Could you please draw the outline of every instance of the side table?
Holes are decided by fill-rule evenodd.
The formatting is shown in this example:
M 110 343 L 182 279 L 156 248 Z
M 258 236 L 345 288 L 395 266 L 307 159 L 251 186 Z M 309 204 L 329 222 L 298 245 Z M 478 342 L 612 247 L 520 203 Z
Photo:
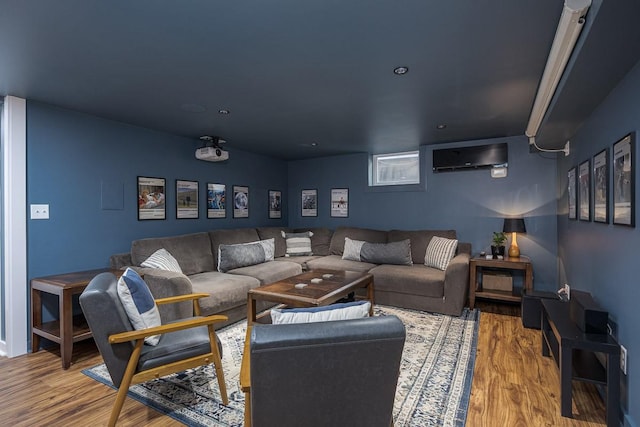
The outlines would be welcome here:
M 517 258 L 506 257 L 503 259 L 487 259 L 484 257 L 475 257 L 471 259 L 469 263 L 470 271 L 470 278 L 469 282 L 470 286 L 469 299 L 469 303 L 470 309 L 474 309 L 476 297 L 486 298 L 499 301 L 520 302 L 522 298 L 521 295 L 521 289 L 515 288 L 510 292 L 503 291 L 478 289 L 479 284 L 478 279 L 478 273 L 482 274 L 482 269 L 486 268 L 508 270 L 517 270 L 524 271 L 524 289 L 528 291 L 533 290 L 533 269 L 531 261 L 528 257 L 521 256 Z
M 35 278 L 31 280 L 32 342 L 32 352 L 38 352 L 40 345 L 40 336 L 59 344 L 63 369 L 68 369 L 71 363 L 73 343 L 91 338 L 91 333 L 83 316 L 78 316 L 75 320 L 73 314 L 73 295 L 80 294 L 95 276 L 103 272 L 110 272 L 120 277 L 125 271 L 109 269 L 97 269 Z M 42 323 L 42 292 L 58 296 L 59 306 L 59 320 Z
M 606 422 L 609 427 L 618 427 L 620 423 L 618 412 L 620 399 L 619 367 L 620 363 L 620 347 L 615 339 L 609 334 L 588 334 L 581 331 L 575 323 L 571 320 L 569 303 L 545 299 L 542 302 L 541 330 L 542 352 L 544 356 L 553 355 L 560 372 L 560 391 L 561 413 L 562 417 L 572 417 L 572 380 L 587 382 L 606 386 Z M 606 357 L 606 363 L 604 367 L 596 358 L 595 353 L 603 353 Z

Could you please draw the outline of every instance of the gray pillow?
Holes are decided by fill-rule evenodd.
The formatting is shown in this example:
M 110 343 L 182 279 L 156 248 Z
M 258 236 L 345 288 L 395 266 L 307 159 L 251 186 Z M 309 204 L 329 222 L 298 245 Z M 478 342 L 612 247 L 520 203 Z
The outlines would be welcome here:
M 411 249 L 410 240 L 408 239 L 396 242 L 386 243 L 370 243 L 349 239 L 348 236 L 345 240 L 343 259 L 380 264 L 412 265 Z
M 221 243 L 218 248 L 218 271 L 224 273 L 237 268 L 254 265 L 273 260 L 275 247 L 273 238 L 249 243 L 225 245 Z

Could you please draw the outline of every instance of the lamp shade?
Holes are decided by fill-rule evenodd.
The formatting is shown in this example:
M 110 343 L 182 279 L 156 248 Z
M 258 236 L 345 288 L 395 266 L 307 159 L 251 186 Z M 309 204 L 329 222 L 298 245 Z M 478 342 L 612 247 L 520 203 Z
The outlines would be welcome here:
M 503 232 L 510 233 L 514 232 L 521 233 L 526 233 L 525 223 L 523 218 L 504 218 Z

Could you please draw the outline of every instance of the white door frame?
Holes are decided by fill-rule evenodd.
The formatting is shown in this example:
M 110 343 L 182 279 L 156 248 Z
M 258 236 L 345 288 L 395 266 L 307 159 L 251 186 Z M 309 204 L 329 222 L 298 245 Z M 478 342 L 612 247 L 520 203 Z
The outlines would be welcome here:
M 2 282 L 4 286 L 5 303 L 0 318 L 0 322 L 5 322 L 5 340 L 0 342 L 0 353 L 12 357 L 27 353 L 28 333 L 28 322 L 27 249 L 26 154 L 26 100 L 8 95 L 4 100 L 2 136 L 4 146 L 2 151 L 3 173 L 3 205 L 4 209 L 3 228 L 4 250 L 2 254 L 4 263 Z

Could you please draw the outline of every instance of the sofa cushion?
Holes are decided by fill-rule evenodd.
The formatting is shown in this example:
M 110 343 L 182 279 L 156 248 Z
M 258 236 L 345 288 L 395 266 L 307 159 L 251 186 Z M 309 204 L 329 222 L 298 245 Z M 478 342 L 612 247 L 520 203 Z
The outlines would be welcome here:
M 388 241 L 398 241 L 407 239 L 411 239 L 411 245 L 412 259 L 414 264 L 423 264 L 427 247 L 434 236 L 444 237 L 450 239 L 457 239 L 456 230 L 391 230 L 388 234 Z
M 395 292 L 404 294 L 438 298 L 444 297 L 444 288 L 445 272 L 431 267 L 427 267 L 422 264 L 414 264 L 411 266 L 390 265 L 387 264 L 374 267 L 368 272 L 374 275 L 375 291 L 382 291 Z
M 236 229 L 218 229 L 209 231 L 208 233 L 210 240 L 211 250 L 213 254 L 213 265 L 217 267 L 218 263 L 217 257 L 218 255 L 218 246 L 221 244 L 228 244 L 226 245 L 234 244 L 255 242 L 261 240 L 256 229 L 254 228 L 238 228 Z M 215 267 L 210 269 L 215 271 Z
M 248 243 L 232 244 L 233 245 L 220 244 L 218 247 L 218 271 L 224 273 L 237 268 L 258 264 L 273 260 L 274 256 L 274 238 L 271 239 Z
M 349 237 L 350 239 L 363 241 L 373 243 L 387 243 L 387 232 L 379 230 L 351 227 L 338 227 L 333 234 L 331 239 L 330 250 L 330 255 L 342 255 L 343 253 L 345 241 L 345 237 Z
M 294 262 L 276 261 L 271 261 L 263 263 L 239 268 L 237 268 L 229 271 L 230 274 L 236 274 L 253 277 L 259 280 L 261 284 L 266 284 L 275 282 L 302 273 L 302 268 L 300 264 Z
M 449 263 L 455 254 L 458 242 L 456 239 L 448 239 L 434 236 L 428 246 L 425 255 L 424 264 L 429 267 L 434 267 L 445 271 Z
M 331 229 L 320 227 L 316 228 L 296 229 L 292 230 L 297 233 L 297 232 L 301 232 L 310 231 L 314 234 L 311 237 L 311 250 L 314 255 L 326 256 L 330 254 L 329 249 L 331 240 L 333 233 Z
M 369 317 L 370 301 L 358 301 L 347 303 L 339 303 L 326 306 L 305 308 L 281 309 L 273 308 L 270 313 L 273 324 L 282 324 L 305 323 L 346 320 L 367 317 Z
M 260 240 L 266 240 L 272 238 L 274 239 L 275 247 L 274 257 L 281 257 L 285 256 L 286 250 L 286 242 L 284 238 L 281 233 L 281 231 L 289 232 L 293 231 L 289 228 L 277 227 L 257 227 L 256 230 L 259 236 Z
M 247 300 L 247 292 L 251 289 L 256 288 L 260 286 L 260 281 L 252 277 L 212 271 L 193 275 L 189 277 L 194 293 L 209 293 L 209 297 L 203 298 L 199 301 L 202 315 L 209 315 L 219 313 L 246 304 Z
M 148 286 L 136 271 L 128 267 L 119 279 L 117 285 L 117 294 L 134 329 L 141 330 L 162 325 L 158 308 Z M 154 335 L 143 338 L 145 343 L 154 346 L 158 344 L 160 335 Z
M 208 233 L 204 233 L 187 234 L 178 236 L 154 238 L 141 239 L 133 241 L 131 247 L 131 258 L 133 265 L 139 266 L 157 250 L 163 248 L 167 250 L 178 262 L 184 274 L 189 275 L 199 273 L 205 271 L 211 271 L 215 270 L 214 258 L 211 251 L 211 244 Z
M 362 272 L 366 272 L 377 265 L 376 264 L 358 261 L 344 260 L 338 255 L 331 255 L 307 261 L 307 264 L 310 269 L 346 270 Z
M 178 273 L 182 273 L 180 266 L 176 259 L 165 249 L 161 248 L 154 252 L 151 256 L 141 263 L 141 267 L 154 268 L 170 271 Z
M 354 240 L 346 237 L 342 259 L 348 260 L 369 262 L 379 264 L 412 265 L 410 242 L 408 239 L 403 241 L 387 243 L 371 243 Z
M 311 237 L 314 236 L 312 232 L 308 231 L 297 233 L 287 233 L 283 230 L 281 233 L 284 238 L 286 242 L 286 252 L 285 256 L 289 257 L 292 256 L 308 256 L 313 255 L 311 247 Z

